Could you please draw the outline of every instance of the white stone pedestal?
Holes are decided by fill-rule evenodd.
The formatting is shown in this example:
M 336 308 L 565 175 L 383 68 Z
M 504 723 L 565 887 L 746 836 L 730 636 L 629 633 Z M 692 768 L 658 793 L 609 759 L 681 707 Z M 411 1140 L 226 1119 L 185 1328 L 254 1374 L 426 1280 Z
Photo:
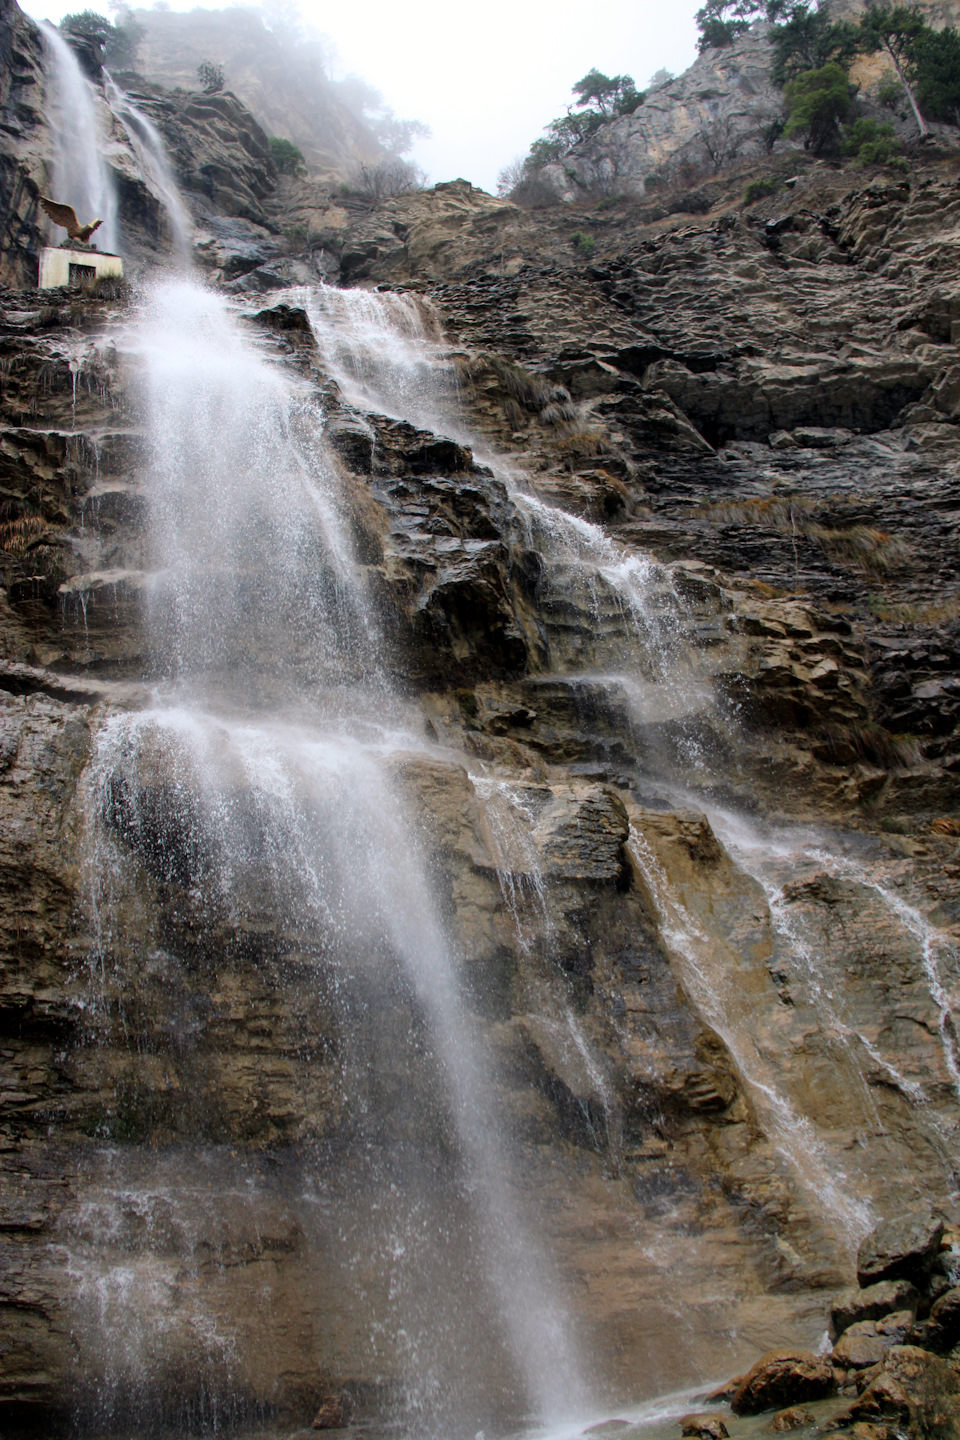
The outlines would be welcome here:
M 44 247 L 40 254 L 38 285 L 40 289 L 60 288 L 79 288 L 84 282 L 107 278 L 123 278 L 123 261 L 119 256 L 95 250 L 76 250 L 58 247 Z

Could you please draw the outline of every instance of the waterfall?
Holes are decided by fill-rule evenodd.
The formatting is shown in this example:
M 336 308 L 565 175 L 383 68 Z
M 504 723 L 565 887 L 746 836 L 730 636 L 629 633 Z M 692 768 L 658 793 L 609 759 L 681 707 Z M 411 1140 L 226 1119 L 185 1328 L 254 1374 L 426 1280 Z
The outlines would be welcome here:
M 601 528 L 538 498 L 526 481 L 470 434 L 462 416 L 450 352 L 430 311 L 411 296 L 322 289 L 305 298 L 318 344 L 348 403 L 446 433 L 474 449 L 506 485 L 517 514 L 517 538 L 541 560 L 540 596 L 552 673 L 599 684 L 625 696 L 635 744 L 637 773 L 660 802 L 705 810 L 736 861 L 764 887 L 774 940 L 789 950 L 807 985 L 817 1024 L 843 1048 L 845 1071 L 876 1131 L 877 1152 L 890 1157 L 880 1167 L 893 1174 L 904 1159 L 887 1140 L 858 1057 L 867 1055 L 911 1105 L 929 1108 L 922 1082 L 893 1070 L 875 1044 L 843 1020 L 817 976 L 817 957 L 783 912 L 783 885 L 806 873 L 811 858 L 829 874 L 845 876 L 871 889 L 917 946 L 952 1088 L 959 1076 L 954 1017 L 960 998 L 957 948 L 913 906 L 832 850 L 822 836 L 812 843 L 797 829 L 770 850 L 743 818 L 719 810 L 709 797 L 737 743 L 737 719 L 713 688 L 709 649 L 722 622 L 720 589 L 706 576 L 692 582 L 704 592 L 717 591 L 706 625 L 688 600 L 683 573 L 608 537 Z M 869 1227 L 882 1173 L 870 1173 L 857 1154 L 848 1157 L 804 1115 L 804 1077 L 792 1078 L 756 1042 L 749 998 L 710 953 L 714 944 L 687 909 L 641 833 L 634 830 L 629 848 L 656 910 L 661 930 L 700 1013 L 723 1036 L 774 1146 L 824 1218 L 847 1247 Z M 530 921 L 549 929 L 549 900 L 529 858 L 531 847 L 517 831 L 524 813 L 522 790 L 487 773 L 475 779 L 498 868 L 506 902 L 524 945 Z M 927 1128 L 944 1177 L 953 1177 L 952 1138 L 933 1114 Z M 574 647 L 565 642 L 565 616 L 579 611 Z
M 54 141 L 51 177 L 52 198 L 73 206 L 82 224 L 98 218 L 103 222 L 93 241 L 105 252 L 116 252 L 118 245 L 118 207 L 113 179 L 104 155 L 105 134 L 98 112 L 98 98 L 95 86 L 84 74 L 77 56 L 65 37 L 51 23 L 45 23 L 41 29 L 51 62 L 48 114 Z
M 586 1399 L 577 1354 L 548 1264 L 524 1217 L 494 1106 L 492 1078 L 477 1022 L 464 1001 L 458 956 L 439 921 L 422 847 L 404 798 L 404 763 L 423 749 L 419 722 L 383 679 L 377 625 L 350 537 L 352 496 L 324 447 L 320 407 L 309 387 L 272 363 L 220 296 L 184 280 L 154 285 L 128 331 L 114 340 L 139 372 L 146 443 L 147 548 L 152 570 L 148 625 L 158 686 L 154 705 L 104 718 L 87 780 L 87 882 L 95 941 L 89 971 L 89 1023 L 109 1028 L 114 993 L 129 994 L 160 954 L 175 971 L 201 965 L 208 945 L 255 956 L 312 986 L 316 1012 L 333 1016 L 325 1067 L 350 1142 L 304 1178 L 301 1211 L 332 1216 L 346 1303 L 358 1312 L 358 1362 L 381 1363 L 418 1430 L 505 1421 L 553 1422 L 580 1409 Z M 101 1418 L 117 1419 L 123 1387 L 148 1395 L 151 1370 L 160 1370 L 170 1289 L 150 1231 L 139 1260 L 142 1286 L 127 1260 L 111 1270 L 111 1236 L 136 1194 L 148 1210 L 161 1202 L 108 1156 L 106 1176 L 91 1195 L 88 1229 L 67 1239 L 79 1306 L 95 1337 Z M 137 943 L 129 922 L 141 865 L 166 898 L 166 935 Z M 197 1364 L 211 1385 L 231 1383 L 242 1341 L 217 1333 Z
M 192 223 L 176 182 L 163 139 L 154 124 L 116 83 L 108 71 L 104 70 L 104 89 L 107 100 L 113 113 L 121 123 L 128 137 L 144 179 L 160 198 L 167 213 L 176 256 L 182 262 L 187 261 L 190 254 Z

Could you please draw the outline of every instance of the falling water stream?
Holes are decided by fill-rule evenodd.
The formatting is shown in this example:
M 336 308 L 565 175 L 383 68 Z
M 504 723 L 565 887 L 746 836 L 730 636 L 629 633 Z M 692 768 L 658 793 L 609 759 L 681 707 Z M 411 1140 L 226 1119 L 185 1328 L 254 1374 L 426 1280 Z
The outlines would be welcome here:
M 121 123 L 129 139 L 141 173 L 148 185 L 161 199 L 169 221 L 175 256 L 182 264 L 188 260 L 190 252 L 192 222 L 175 180 L 163 140 L 154 124 L 105 70 L 104 75 L 104 92 L 111 111 Z
M 401 1370 L 404 1408 L 427 1428 L 455 1419 L 487 1423 L 496 1412 L 490 1371 L 498 1367 L 515 1416 L 554 1422 L 585 1403 L 577 1356 L 546 1261 L 525 1220 L 497 1120 L 480 1032 L 463 999 L 457 956 L 439 922 L 418 841 L 406 815 L 401 780 L 403 758 L 423 749 L 417 724 L 382 678 L 377 629 L 350 541 L 343 484 L 324 447 L 319 409 L 309 390 L 267 360 L 221 298 L 188 280 L 154 285 L 119 345 L 140 370 L 148 452 L 149 550 L 153 568 L 149 631 L 161 682 L 152 708 L 113 715 L 102 726 L 88 780 L 90 892 L 97 937 L 90 983 L 107 991 L 130 941 L 122 926 L 131 848 L 162 883 L 182 887 L 180 902 L 199 930 L 243 936 L 267 923 L 280 936 L 286 962 L 316 969 L 318 1007 L 331 1009 L 339 1040 L 339 1097 L 363 1143 L 351 1148 L 351 1208 L 368 1207 L 369 1225 L 352 1242 L 385 1271 L 392 1313 L 373 1315 L 370 1337 L 385 1324 L 394 1334 L 385 1362 Z M 413 1247 L 439 1146 L 459 1156 L 446 1221 L 437 1220 L 434 1252 Z M 408 1019 L 384 1029 L 385 997 Z M 127 1287 L 127 1305 L 150 1302 Z M 397 1077 L 378 1094 L 379 1075 Z
M 70 44 L 54 26 L 48 23 L 42 27 L 43 38 L 51 59 L 47 113 L 54 141 L 51 183 L 54 199 L 73 206 L 82 224 L 98 218 L 103 222 L 94 242 L 103 251 L 116 252 L 118 244 L 118 211 L 116 193 L 110 170 L 104 156 L 105 129 L 99 113 L 99 98 L 95 87 L 83 72 L 79 59 Z

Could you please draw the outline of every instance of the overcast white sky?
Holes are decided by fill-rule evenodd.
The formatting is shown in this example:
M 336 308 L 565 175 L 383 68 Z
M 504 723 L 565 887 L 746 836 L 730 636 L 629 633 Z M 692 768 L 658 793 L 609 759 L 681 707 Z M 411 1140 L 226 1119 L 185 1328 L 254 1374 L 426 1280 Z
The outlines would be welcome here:
M 700 0 L 482 0 L 362 0 L 346 5 L 300 0 L 304 19 L 330 37 L 337 53 L 337 78 L 353 71 L 378 88 L 398 116 L 423 119 L 433 131 L 431 140 L 418 142 L 412 156 L 427 170 L 431 182 L 462 176 L 492 191 L 500 167 L 524 152 L 551 118 L 564 113 L 572 83 L 593 66 L 609 74 L 628 72 L 642 89 L 652 73 L 663 67 L 678 73 L 694 59 L 696 32 L 693 16 Z M 66 13 L 86 8 L 107 10 L 95 0 L 26 0 L 22 7 L 35 18 L 59 19 Z M 173 10 L 196 8 L 189 0 L 171 0 Z

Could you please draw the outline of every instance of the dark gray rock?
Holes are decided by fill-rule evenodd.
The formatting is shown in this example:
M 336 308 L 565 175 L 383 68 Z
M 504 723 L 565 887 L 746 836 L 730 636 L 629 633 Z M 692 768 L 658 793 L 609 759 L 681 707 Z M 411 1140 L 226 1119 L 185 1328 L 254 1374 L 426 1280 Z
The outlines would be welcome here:
M 945 1354 L 960 1342 L 960 1288 L 951 1288 L 940 1296 L 933 1305 L 927 1320 L 914 1328 L 911 1342 L 938 1353 Z
M 840 1369 L 863 1369 L 881 1362 L 884 1354 L 894 1345 L 903 1343 L 911 1332 L 913 1312 L 908 1310 L 895 1313 L 879 1321 L 860 1321 L 853 1324 L 847 1329 L 833 1350 L 833 1361 Z
M 944 1229 L 943 1221 L 927 1214 L 912 1213 L 884 1222 L 873 1231 L 861 1244 L 858 1251 L 857 1269 L 858 1281 L 865 1288 L 879 1281 L 903 1278 L 923 1286 L 938 1252 Z

